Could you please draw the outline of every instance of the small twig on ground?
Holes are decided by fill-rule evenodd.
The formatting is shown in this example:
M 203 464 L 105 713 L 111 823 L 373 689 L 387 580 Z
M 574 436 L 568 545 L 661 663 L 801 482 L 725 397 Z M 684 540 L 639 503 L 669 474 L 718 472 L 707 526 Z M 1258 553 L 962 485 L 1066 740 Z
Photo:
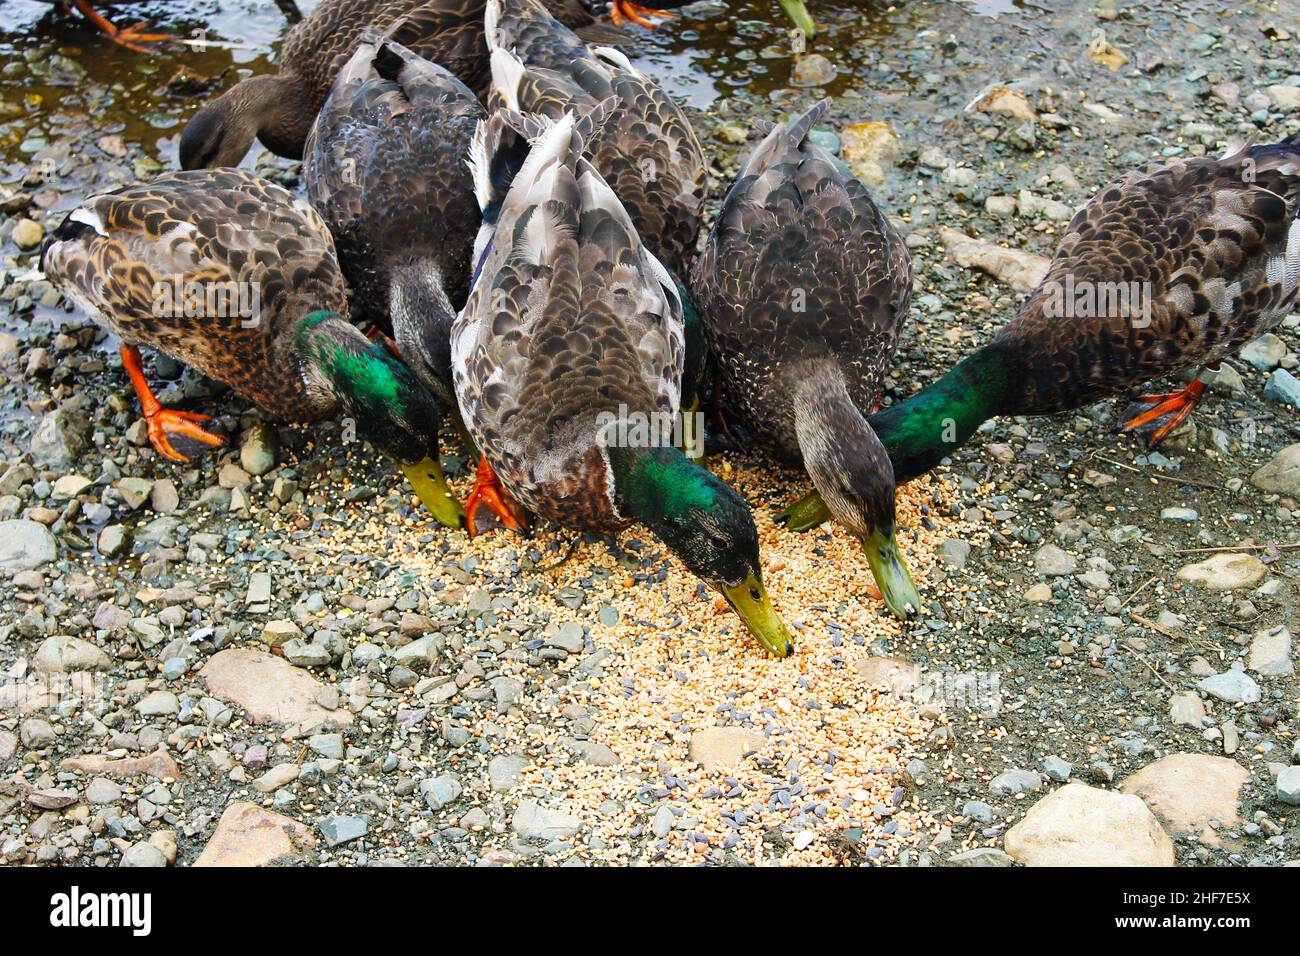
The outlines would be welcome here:
M 1172 554 L 1188 554 L 1234 552 L 1261 551 L 1267 550 L 1271 547 L 1281 551 L 1300 549 L 1300 542 L 1285 544 L 1245 545 L 1227 546 L 1215 546 L 1211 547 L 1173 550 Z
M 1099 460 L 1128 471 L 1133 472 L 1153 480 L 1169 482 L 1178 484 L 1204 488 L 1216 491 L 1223 491 L 1223 486 L 1188 478 L 1177 477 L 1143 469 L 1104 457 L 1100 455 L 1093 456 Z
M 1121 603 L 1120 608 L 1127 606 L 1136 596 L 1144 590 L 1152 583 L 1158 579 L 1160 575 L 1152 575 L 1135 590 Z
M 1189 640 L 1188 638 L 1140 615 L 1130 611 L 1130 617 L 1138 623 L 1173 639 L 1182 641 Z
M 1147 659 L 1142 654 L 1131 647 L 1125 645 L 1125 649 L 1127 650 L 1140 660 L 1155 677 L 1171 691 L 1175 690 L 1171 683 L 1161 675 Z

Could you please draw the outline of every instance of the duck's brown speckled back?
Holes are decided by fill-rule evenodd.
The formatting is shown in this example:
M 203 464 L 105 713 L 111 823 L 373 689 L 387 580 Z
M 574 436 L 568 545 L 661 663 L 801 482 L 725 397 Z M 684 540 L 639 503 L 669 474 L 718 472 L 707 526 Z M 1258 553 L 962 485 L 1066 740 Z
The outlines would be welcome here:
M 89 198 L 65 220 L 47 244 L 41 266 L 54 284 L 127 344 L 155 348 L 226 384 L 278 417 L 306 422 L 330 415 L 336 406 L 332 396 L 309 391 L 293 343 L 293 324 L 315 309 L 347 313 L 346 292 L 328 230 L 311 206 L 277 186 L 239 169 L 169 172 L 146 184 L 135 185 Z M 223 315 L 192 314 L 172 292 L 214 288 L 244 289 L 256 302 L 256 315 L 225 309 Z
M 1137 168 L 1102 189 L 1072 218 L 1044 280 L 997 341 L 1022 359 L 1027 378 L 1017 389 L 1016 414 L 1044 414 L 1072 408 L 1186 367 L 1216 362 L 1277 324 L 1296 305 L 1300 276 L 1300 137 L 1276 145 L 1252 147 L 1225 158 L 1191 158 Z M 1087 289 L 1120 283 L 1146 297 L 1147 311 L 1130 306 L 1123 315 L 1080 316 L 1078 307 L 1062 309 L 1057 289 Z

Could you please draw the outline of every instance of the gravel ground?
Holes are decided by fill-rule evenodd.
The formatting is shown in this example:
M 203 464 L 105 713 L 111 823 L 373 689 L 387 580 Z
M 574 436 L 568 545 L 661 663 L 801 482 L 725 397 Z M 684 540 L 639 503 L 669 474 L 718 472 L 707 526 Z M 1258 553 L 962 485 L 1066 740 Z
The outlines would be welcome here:
M 159 355 L 146 365 L 164 400 L 222 415 L 236 440 L 227 454 L 184 469 L 160 460 L 149 447 L 114 345 L 32 274 L 39 235 L 89 190 L 149 175 L 170 160 L 174 127 L 195 105 L 167 60 L 131 81 L 37 41 L 13 41 L 0 96 L 0 331 L 0 855 L 7 864 L 390 863 L 997 865 L 1085 861 L 1233 865 L 1295 863 L 1300 764 L 1292 638 L 1300 489 L 1294 316 L 1232 364 L 1182 435 L 1151 455 L 1108 432 L 1120 401 L 1053 418 L 993 422 L 935 475 L 901 490 L 902 541 L 928 604 L 919 622 L 900 627 L 870 595 L 870 573 L 838 530 L 796 535 L 772 527 L 771 516 L 806 483 L 756 457 L 712 459 L 749 496 L 761 525 L 770 590 L 799 639 L 795 658 L 771 662 L 654 541 L 633 531 L 614 543 L 548 528 L 533 538 L 466 538 L 431 525 L 391 469 L 333 424 L 306 430 L 263 421 L 254 409 Z M 1156 157 L 1219 151 L 1231 137 L 1279 138 L 1300 128 L 1295 22 L 1278 4 L 1246 3 L 1230 18 L 1205 3 L 1073 5 L 1055 2 L 992 20 L 956 3 L 916 3 L 859 20 L 845 4 L 826 4 L 823 37 L 796 59 L 776 26 L 704 10 L 643 41 L 643 61 L 686 96 L 715 165 L 716 200 L 755 138 L 747 122 L 836 96 L 822 137 L 847 157 L 907 232 L 919 284 L 889 393 L 899 399 L 939 375 L 1009 318 L 1071 211 L 1118 171 Z M 262 171 L 297 186 L 296 165 L 262 157 Z M 727 77 L 713 100 L 698 96 L 699 76 Z M 446 461 L 463 493 L 469 477 L 452 445 Z

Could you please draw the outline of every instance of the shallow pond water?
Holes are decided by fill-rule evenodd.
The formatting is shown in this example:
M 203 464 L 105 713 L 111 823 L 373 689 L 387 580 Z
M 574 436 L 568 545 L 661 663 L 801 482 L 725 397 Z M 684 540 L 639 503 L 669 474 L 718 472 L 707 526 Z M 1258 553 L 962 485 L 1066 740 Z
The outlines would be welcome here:
M 271 70 L 281 40 L 290 25 L 278 6 L 265 0 L 185 0 L 105 6 L 109 18 L 122 25 L 144 20 L 190 44 L 169 43 L 144 56 L 115 46 L 79 14 L 62 12 L 45 0 L 4 0 L 0 16 L 0 182 L 18 177 L 46 141 L 57 137 L 63 126 L 91 121 L 101 128 L 142 144 L 163 164 L 174 163 L 174 139 L 185 120 L 210 94 L 202 89 L 168 89 L 169 82 L 182 69 L 213 80 L 213 90 L 229 87 L 239 75 Z M 760 96 L 789 87 L 790 63 L 802 45 L 774 0 L 734 0 L 727 4 L 704 2 L 682 11 L 654 32 L 634 28 L 634 60 L 688 105 L 701 110 L 741 89 Z M 856 81 L 852 67 L 861 49 L 887 49 L 894 37 L 908 37 L 924 27 L 931 3 L 894 6 L 869 0 L 818 0 L 812 6 L 820 32 L 802 48 L 826 56 L 842 69 L 822 90 L 837 96 Z M 973 19 L 1034 16 L 1033 6 L 1020 0 L 970 0 L 962 5 Z M 298 3 L 305 14 L 315 3 Z

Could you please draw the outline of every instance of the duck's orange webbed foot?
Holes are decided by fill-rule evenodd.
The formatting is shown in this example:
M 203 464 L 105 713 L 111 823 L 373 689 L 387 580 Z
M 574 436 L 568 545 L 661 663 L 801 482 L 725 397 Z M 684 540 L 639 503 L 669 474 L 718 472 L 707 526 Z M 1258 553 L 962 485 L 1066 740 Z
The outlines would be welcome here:
M 467 532 L 471 538 L 480 532 L 479 525 L 482 510 L 490 511 L 499 523 L 510 529 L 521 533 L 527 530 L 528 526 L 522 509 L 509 496 L 502 486 L 485 456 L 480 455 L 474 487 L 467 502 Z
M 1208 383 L 1213 380 L 1217 368 L 1203 370 L 1200 376 L 1178 392 L 1142 396 L 1129 405 L 1121 417 L 1117 430 L 1123 433 L 1135 435 L 1144 440 L 1148 448 L 1153 448 L 1170 435 L 1190 414 L 1201 398 Z
M 673 18 L 674 14 L 658 9 L 642 6 L 629 0 L 611 0 L 611 18 L 616 25 L 621 25 L 626 20 L 648 29 L 654 29 L 657 24 L 649 18 L 654 17 L 669 19 Z
M 120 355 L 125 369 L 136 391 L 146 420 L 148 436 L 155 449 L 164 457 L 177 463 L 187 463 L 191 459 L 172 445 L 173 438 L 185 438 L 185 445 L 193 444 L 195 449 L 202 450 L 204 446 L 219 447 L 227 444 L 227 437 L 202 428 L 197 422 L 212 421 L 210 416 L 164 408 L 153 394 L 144 376 L 139 349 L 133 346 L 120 346 Z
M 150 25 L 146 22 L 139 22 L 129 27 L 121 28 L 117 27 L 92 7 L 89 0 L 71 0 L 76 8 L 114 42 L 132 51 L 142 53 L 149 52 L 143 44 L 163 42 L 172 39 L 168 34 L 144 32 Z
M 178 438 L 185 439 L 184 445 L 195 441 L 199 446 L 222 447 L 229 441 L 226 437 L 203 428 L 197 423 L 214 420 L 209 416 L 160 407 L 151 414 L 145 413 L 149 438 L 155 449 L 166 458 L 177 463 L 188 463 L 191 458 L 177 450 L 172 443 Z

